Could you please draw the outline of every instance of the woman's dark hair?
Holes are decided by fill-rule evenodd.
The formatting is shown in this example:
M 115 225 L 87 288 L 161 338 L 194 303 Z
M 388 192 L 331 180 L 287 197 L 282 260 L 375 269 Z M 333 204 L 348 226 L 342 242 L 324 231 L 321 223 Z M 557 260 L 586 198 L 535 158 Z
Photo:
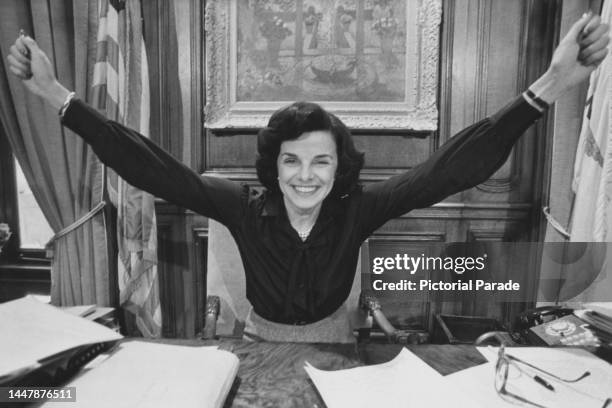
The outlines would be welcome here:
M 364 163 L 364 154 L 356 150 L 350 131 L 339 118 L 325 110 L 317 104 L 308 102 L 296 102 L 273 113 L 266 127 L 258 132 L 256 168 L 258 177 L 263 186 L 271 192 L 279 193 L 277 160 L 282 142 L 296 139 L 304 133 L 314 131 L 329 131 L 333 136 L 336 144 L 338 159 L 338 165 L 334 185 L 330 195 L 336 198 L 349 193 L 356 187 L 361 169 Z

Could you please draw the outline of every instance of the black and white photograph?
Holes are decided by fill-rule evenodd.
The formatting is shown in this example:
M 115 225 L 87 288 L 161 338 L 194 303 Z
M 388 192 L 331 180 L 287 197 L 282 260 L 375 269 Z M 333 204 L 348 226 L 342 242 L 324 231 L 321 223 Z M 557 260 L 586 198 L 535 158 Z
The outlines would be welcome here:
M 0 13 L 0 407 L 135 408 L 176 407 L 493 407 L 612 408 L 612 66 L 611 47 L 612 0 L 1 0 Z

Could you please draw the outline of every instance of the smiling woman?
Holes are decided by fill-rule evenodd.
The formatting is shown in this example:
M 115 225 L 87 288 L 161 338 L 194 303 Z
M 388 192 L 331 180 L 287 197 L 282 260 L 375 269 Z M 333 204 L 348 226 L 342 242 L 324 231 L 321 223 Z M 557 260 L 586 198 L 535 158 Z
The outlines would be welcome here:
M 316 221 L 325 198 L 331 193 L 337 198 L 355 189 L 360 171 L 363 166 L 363 154 L 356 150 L 349 132 L 339 119 L 314 103 L 298 102 L 276 112 L 271 118 L 268 125 L 259 132 L 257 170 L 260 179 L 268 191 L 282 194 L 284 203 L 291 225 L 295 229 L 302 240 L 306 240 Z
M 11 71 L 22 79 L 26 87 L 59 110 L 62 123 L 83 138 L 103 162 L 129 183 L 168 201 L 218 221 L 228 227 L 238 246 L 245 269 L 247 298 L 253 306 L 244 334 L 273 341 L 317 341 L 344 342 L 352 340 L 344 303 L 351 290 L 360 247 L 364 240 L 384 223 L 413 209 L 427 207 L 451 195 L 484 182 L 503 164 L 524 131 L 540 117 L 546 108 L 566 91 L 586 79 L 607 54 L 608 29 L 597 16 L 585 15 L 572 28 L 559 45 L 547 72 L 500 111 L 460 132 L 441 147 L 425 162 L 387 180 L 362 186 L 357 183 L 364 155 L 356 151 L 349 130 L 337 117 L 313 103 L 298 102 L 276 111 L 258 136 L 256 169 L 264 189 L 241 185 L 225 179 L 202 176 L 184 165 L 154 143 L 136 132 L 106 118 L 77 98 L 55 79 L 50 61 L 31 38 L 19 37 L 8 56 Z
M 292 225 L 304 241 L 310 233 L 318 215 L 323 201 L 332 190 L 337 164 L 337 157 L 335 143 L 330 132 L 326 131 L 305 132 L 296 140 L 283 143 L 278 159 L 278 181 L 287 212 L 294 214 L 290 218 Z

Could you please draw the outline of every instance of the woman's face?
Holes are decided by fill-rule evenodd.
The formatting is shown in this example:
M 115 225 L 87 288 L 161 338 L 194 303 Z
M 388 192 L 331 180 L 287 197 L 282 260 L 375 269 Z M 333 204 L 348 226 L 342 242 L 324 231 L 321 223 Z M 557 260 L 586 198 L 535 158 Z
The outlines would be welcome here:
M 334 183 L 334 179 L 338 163 L 336 143 L 332 134 L 328 131 L 313 131 L 304 133 L 295 140 L 286 141 L 281 144 L 277 162 L 279 187 L 284 197 L 284 201 L 288 211 L 292 211 L 302 214 L 317 210 L 321 205 L 324 199 L 331 191 Z

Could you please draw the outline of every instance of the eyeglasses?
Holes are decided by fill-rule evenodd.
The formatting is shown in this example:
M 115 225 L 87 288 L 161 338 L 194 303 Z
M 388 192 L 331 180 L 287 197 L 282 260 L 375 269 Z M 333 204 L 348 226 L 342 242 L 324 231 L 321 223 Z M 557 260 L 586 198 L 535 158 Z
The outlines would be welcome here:
M 567 402 L 568 395 L 572 400 L 580 398 L 581 402 L 583 397 L 591 401 L 589 406 L 605 408 L 612 407 L 612 399 L 608 397 L 605 401 L 596 398 L 571 385 L 578 383 L 590 375 L 589 370 L 575 378 L 564 378 L 542 369 L 511 355 L 506 354 L 503 344 L 499 349 L 495 375 L 495 388 L 499 396 L 507 402 L 533 407 L 546 408 L 548 407 L 533 401 L 538 396 L 537 400 L 551 401 L 552 406 L 560 405 L 554 401 Z M 524 395 L 532 395 L 531 399 Z

